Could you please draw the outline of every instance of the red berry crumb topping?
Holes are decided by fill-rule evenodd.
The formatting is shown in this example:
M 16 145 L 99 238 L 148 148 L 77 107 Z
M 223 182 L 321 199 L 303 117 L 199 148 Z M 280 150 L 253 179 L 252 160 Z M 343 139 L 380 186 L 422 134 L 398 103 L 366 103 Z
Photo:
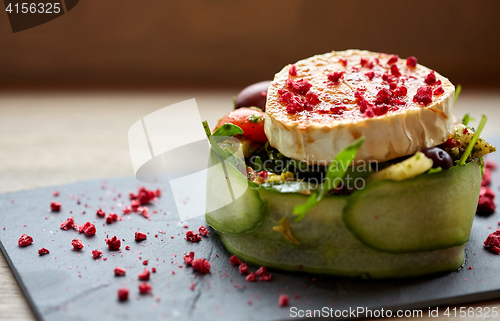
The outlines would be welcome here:
M 190 252 L 189 254 L 184 256 L 184 260 L 187 266 L 188 264 L 188 266 L 192 265 L 192 263 L 194 259 L 194 254 L 195 254 L 194 252 Z
M 488 235 L 488 236 L 484 243 L 485 248 L 496 254 L 500 254 L 500 230 L 496 230 L 496 231 Z
M 426 84 L 431 86 L 437 84 L 437 78 L 434 71 L 432 70 L 425 78 L 425 82 Z
M 436 96 L 443 94 L 445 92 L 442 86 L 440 86 L 433 91 L 433 95 L 437 95 Z
M 150 273 L 148 269 L 146 268 L 145 267 L 144 271 L 139 274 L 138 277 L 139 280 L 145 281 L 149 280 L 150 276 Z
M 110 251 L 111 250 L 119 250 L 121 245 L 121 243 L 120 239 L 115 236 L 114 236 L 110 239 L 106 238 L 106 243 Z
M 282 293 L 279 297 L 279 306 L 284 307 L 284 306 L 288 306 L 289 302 L 289 297 L 287 295 L 283 294 Z
M 414 68 L 417 66 L 417 58 L 412 56 L 411 56 L 409 57 L 408 57 L 406 61 L 406 65 L 409 67 Z
M 113 222 L 118 220 L 118 215 L 115 213 L 110 213 L 106 218 L 106 222 L 107 224 L 111 224 Z
M 193 243 L 195 242 L 199 242 L 201 240 L 201 236 L 200 236 L 192 231 L 188 231 L 187 233 L 186 231 L 186 237 L 185 239 Z
M 315 106 L 321 102 L 318 95 L 315 93 L 311 91 L 309 91 L 306 95 L 306 99 L 307 103 L 313 106 Z
M 41 256 L 47 254 L 51 253 L 50 252 L 49 250 L 45 248 L 42 248 L 38 250 L 39 255 Z
M 161 192 L 158 188 L 156 191 L 150 190 L 149 190 L 145 187 L 140 187 L 137 194 L 130 193 L 129 196 L 130 200 L 137 200 L 139 203 L 139 205 L 144 205 L 148 204 L 156 198 L 161 196 Z
M 209 232 L 205 226 L 200 226 L 198 231 L 201 236 L 206 236 L 210 233 Z
M 124 301 L 128 300 L 129 292 L 130 291 L 126 288 L 120 288 L 117 293 L 118 297 L 118 298 L 120 301 Z
M 370 80 L 372 80 L 374 78 L 375 74 L 373 71 L 372 71 L 365 73 L 365 76 Z
M 425 106 L 429 105 L 432 101 L 432 87 L 427 86 L 423 86 L 419 88 L 418 89 L 416 94 L 413 98 L 413 102 L 416 102 L 421 105 Z
M 347 59 L 339 59 L 339 63 L 340 63 L 345 67 L 346 67 L 348 62 Z
M 103 211 L 102 210 L 102 209 L 100 209 L 96 211 L 96 215 L 102 218 L 106 217 L 105 216 L 105 212 Z
M 287 80 L 287 85 L 289 90 L 294 93 L 298 95 L 304 95 L 309 91 L 312 86 L 306 79 L 301 79 L 294 81 L 293 79 L 289 78 Z
M 362 67 L 366 67 L 368 64 L 368 60 L 365 58 L 360 58 L 360 64 Z
M 241 263 L 239 267 L 239 272 L 242 274 L 246 274 L 248 271 L 248 265 L 245 263 Z
M 114 270 L 115 277 L 116 276 L 125 276 L 126 274 L 126 270 L 122 268 L 118 267 L 117 266 Z
M 397 88 L 394 92 L 394 96 L 399 97 L 403 97 L 407 95 L 407 88 L 405 86 L 401 86 Z
M 343 77 L 345 73 L 344 71 L 337 71 L 332 73 L 327 76 L 330 81 L 334 83 L 338 83 L 341 78 L 343 78 Z
M 97 259 L 101 257 L 103 254 L 103 252 L 98 250 L 94 250 L 92 251 L 93 259 Z
M 289 68 L 289 75 L 293 76 L 297 76 L 297 70 L 295 65 L 291 65 Z
M 250 272 L 246 277 L 246 281 L 249 282 L 255 282 L 256 280 L 256 276 L 254 272 Z
M 390 65 L 391 65 L 397 62 L 399 58 L 398 55 L 394 55 L 388 60 L 387 64 Z
M 490 187 L 486 186 L 481 186 L 477 209 L 476 212 L 481 215 L 491 215 L 495 210 L 496 206 L 494 201 L 495 195 L 493 191 Z
M 50 205 L 51 209 L 51 211 L 55 212 L 59 212 L 61 208 L 62 204 L 54 201 L 52 201 Z
M 139 232 L 135 232 L 135 241 L 139 242 L 147 239 L 147 235 L 145 233 Z
M 240 265 L 242 263 L 240 259 L 239 258 L 238 259 L 236 255 L 232 255 L 230 259 L 230 263 L 233 265 Z
M 192 265 L 194 269 L 202 273 L 209 273 L 210 271 L 211 266 L 209 262 L 205 259 L 199 258 L 198 259 L 194 259 L 192 262 Z
M 71 243 L 73 247 L 73 250 L 78 251 L 80 251 L 84 246 L 80 239 L 73 239 Z
M 153 287 L 149 284 L 144 282 L 140 284 L 139 283 L 138 289 L 139 287 L 139 292 L 142 294 L 147 294 L 151 292 L 152 288 Z
M 33 243 L 33 239 L 32 237 L 27 235 L 28 234 L 21 234 L 23 235 L 19 238 L 18 243 L 19 246 L 24 247 L 29 245 Z
M 66 230 L 74 228 L 75 226 L 74 218 L 73 217 L 69 217 L 65 222 L 61 223 L 60 227 L 62 230 Z
M 268 273 L 266 269 L 267 268 L 263 266 L 259 268 L 255 273 L 259 278 L 260 281 L 270 281 L 271 279 L 271 274 Z
M 86 222 L 85 224 L 79 227 L 79 234 L 84 233 L 87 235 L 92 236 L 96 234 L 96 230 L 95 225 L 90 223 L 91 222 Z
M 391 67 L 391 74 L 395 76 L 396 77 L 400 77 L 401 75 L 401 74 L 397 65 L 395 64 L 394 63 Z

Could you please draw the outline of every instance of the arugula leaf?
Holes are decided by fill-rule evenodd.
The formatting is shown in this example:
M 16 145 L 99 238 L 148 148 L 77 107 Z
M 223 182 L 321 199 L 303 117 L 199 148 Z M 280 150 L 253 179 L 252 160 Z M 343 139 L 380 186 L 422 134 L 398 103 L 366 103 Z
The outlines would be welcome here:
M 459 96 L 461 92 L 462 88 L 460 84 L 458 84 L 455 91 L 454 102 L 455 103 Z
M 467 114 L 469 113 L 465 114 L 462 120 L 462 124 L 466 126 L 467 126 L 469 122 L 474 121 L 475 121 L 475 119 L 469 116 L 471 115 Z
M 298 222 L 304 218 L 307 212 L 319 204 L 326 192 L 335 188 L 335 184 L 341 180 L 344 176 L 351 163 L 354 159 L 359 149 L 366 139 L 362 137 L 347 146 L 340 152 L 336 155 L 335 159 L 331 162 L 327 169 L 326 177 L 319 191 L 312 194 L 308 199 L 305 204 L 298 205 L 294 207 L 293 213 L 298 216 L 295 221 Z
M 255 156 L 255 165 L 259 166 L 258 167 L 258 169 L 256 168 L 254 169 L 258 172 L 265 170 L 264 165 L 260 157 L 259 156 Z
M 237 134 L 243 134 L 243 130 L 239 126 L 232 124 L 227 123 L 218 128 L 213 134 L 211 131 L 207 121 L 203 121 L 202 123 L 206 134 L 209 141 L 214 151 L 225 159 L 229 159 L 230 157 L 234 155 L 237 161 L 243 161 L 236 156 L 232 150 L 226 148 L 222 148 L 219 144 L 221 141 L 221 139 L 226 139 L 226 137 L 231 137 Z
M 480 136 L 480 134 L 484 127 L 487 121 L 487 117 L 484 115 L 482 115 L 482 118 L 478 128 L 471 140 L 460 160 L 459 165 L 463 165 L 471 153 L 473 148 L 475 145 Z
M 242 129 L 238 126 L 230 123 L 226 123 L 221 126 L 215 130 L 212 134 L 212 135 L 217 136 L 226 136 L 231 137 L 239 134 L 243 134 L 244 133 Z

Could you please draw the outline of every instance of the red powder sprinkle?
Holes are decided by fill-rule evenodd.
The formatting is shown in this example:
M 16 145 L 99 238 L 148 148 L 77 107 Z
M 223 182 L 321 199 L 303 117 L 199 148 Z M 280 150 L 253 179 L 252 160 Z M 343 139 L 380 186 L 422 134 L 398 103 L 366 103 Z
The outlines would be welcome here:
M 347 59 L 339 59 L 339 63 L 340 63 L 345 67 L 346 67 L 348 62 Z
M 304 95 L 309 91 L 312 86 L 306 79 L 301 79 L 294 81 L 293 79 L 289 78 L 287 80 L 287 85 L 289 90 L 294 93 L 298 95 Z
M 130 214 L 131 212 L 131 208 L 128 206 L 126 206 L 122 211 L 124 215 L 126 214 Z
M 391 67 L 391 74 L 395 76 L 396 77 L 400 77 L 401 75 L 400 71 L 399 70 L 399 69 L 396 64 L 393 64 Z
M 130 250 L 130 246 L 126 246 L 125 249 L 126 250 Z
M 149 280 L 150 276 L 150 273 L 148 269 L 146 268 L 145 267 L 144 271 L 139 274 L 138 277 L 139 280 L 145 281 Z
M 139 285 L 138 287 L 141 294 L 147 294 L 151 292 L 152 288 L 153 287 L 149 284 L 144 282 L 140 284 Z
M 443 142 L 443 147 L 448 148 L 452 148 L 456 146 L 455 142 L 453 138 L 448 139 L 444 144 Z
M 147 235 L 145 233 L 139 232 L 135 232 L 135 241 L 139 242 L 147 239 Z
M 242 274 L 246 274 L 248 271 L 248 265 L 245 263 L 241 263 L 239 267 L 239 272 Z
M 193 291 L 194 291 L 196 285 L 193 281 L 190 285 L 190 290 Z
M 379 90 L 379 91 L 376 96 L 375 103 L 375 104 L 379 105 L 382 104 L 390 104 L 391 102 L 392 96 L 392 92 L 389 90 L 384 88 L 384 89 Z
M 431 86 L 436 84 L 437 83 L 437 79 L 434 71 L 432 70 L 425 78 L 425 83 Z
M 149 261 L 150 260 L 144 260 L 143 263 L 143 265 L 148 265 Z
M 391 65 L 397 62 L 399 58 L 398 55 L 394 55 L 388 60 L 387 64 L 390 65 Z
M 85 224 L 79 227 L 79 234 L 84 233 L 87 235 L 92 236 L 96 234 L 96 230 L 95 225 L 90 223 L 91 222 L 86 222 Z
M 130 208 L 131 206 L 131 211 L 133 212 L 137 212 L 138 208 L 142 205 L 141 204 L 139 200 L 132 200 L 131 203 Z
M 256 280 L 256 276 L 254 272 L 250 272 L 246 277 L 246 281 L 249 282 L 255 282 Z
M 96 215 L 99 217 L 103 218 L 105 217 L 105 213 L 106 212 L 102 211 L 102 209 L 99 209 L 96 211 Z
M 117 266 L 114 270 L 115 277 L 116 276 L 125 276 L 126 274 L 126 270 L 122 268 L 118 267 Z
M 115 250 L 119 250 L 121 245 L 121 243 L 120 239 L 115 236 L 114 236 L 110 239 L 106 238 L 106 240 L 105 240 L 108 247 L 111 251 Z
M 306 95 L 306 99 L 307 103 L 313 106 L 315 106 L 321 102 L 318 95 L 315 93 L 311 91 L 309 91 Z
M 210 271 L 211 266 L 209 262 L 207 260 L 200 258 L 199 258 L 192 261 L 192 265 L 194 269 L 202 273 L 209 273 Z
M 488 236 L 484 243 L 485 248 L 489 249 L 491 252 L 496 254 L 500 254 L 500 230 L 496 230 L 496 231 L 488 235 Z
M 334 83 L 338 83 L 341 78 L 343 78 L 343 77 L 345 73 L 344 71 L 337 71 L 328 75 L 328 80 L 332 81 Z
M 62 223 L 61 223 L 60 227 L 62 230 L 66 230 L 74 228 L 75 226 L 74 218 L 73 217 L 69 217 L 67 220 Z
M 137 194 L 130 193 L 129 196 L 130 200 L 137 200 L 139 201 L 139 205 L 144 205 L 148 204 L 157 197 L 157 194 L 159 190 L 153 191 L 154 190 L 149 190 L 145 187 L 140 187 Z M 160 196 L 161 194 L 161 190 L 159 194 Z
M 417 65 L 417 58 L 412 56 L 411 56 L 406 59 L 406 65 L 409 67 L 415 68 Z
M 254 273 L 258 276 L 259 276 L 260 281 L 270 281 L 271 279 L 271 274 L 268 273 L 266 269 L 266 267 L 262 266 Z
M 497 164 L 495 162 L 491 161 L 486 161 L 485 164 L 485 168 L 493 170 L 496 170 L 497 168 Z
M 238 259 L 236 255 L 232 255 L 230 259 L 230 263 L 233 265 L 240 265 L 242 263 L 240 259 L 239 258 Z
M 482 215 L 491 215 L 495 210 L 496 206 L 494 202 L 494 197 L 495 197 L 494 193 L 490 187 L 486 186 L 481 186 L 480 191 L 477 210 L 476 211 L 477 214 Z
M 205 226 L 200 226 L 198 231 L 201 236 L 206 236 L 210 233 L 209 232 Z
M 432 87 L 427 86 L 423 86 L 419 88 L 418 89 L 416 94 L 413 98 L 413 102 L 415 102 L 421 105 L 427 106 L 428 105 L 432 102 Z
M 289 75 L 293 76 L 297 76 L 297 70 L 295 65 L 291 65 L 289 68 Z
M 120 301 L 124 301 L 128 300 L 129 292 L 130 291 L 126 288 L 120 288 L 117 293 L 118 297 L 118 298 Z
M 54 197 L 58 197 L 60 195 L 59 191 L 54 191 L 53 195 Z
M 368 60 L 364 58 L 360 58 L 360 64 L 362 67 L 366 67 L 368 64 Z
M 59 212 L 61 208 L 62 204 L 54 201 L 52 201 L 50 205 L 51 209 L 51 211 L 55 212 Z
M 438 95 L 440 95 L 444 93 L 445 92 L 442 86 L 441 86 L 437 88 L 433 91 L 433 94 L 437 96 Z
M 374 78 L 375 74 L 373 71 L 372 71 L 365 73 L 365 76 L 370 80 L 372 80 Z
M 106 223 L 111 224 L 113 222 L 118 220 L 118 215 L 115 213 L 110 213 L 106 218 Z
M 279 297 L 279 306 L 284 307 L 284 306 L 288 306 L 289 302 L 289 297 L 287 295 L 283 294 L 282 293 Z
M 398 81 L 396 77 L 390 74 L 386 73 L 385 72 L 382 76 L 382 79 L 391 85 L 394 84 L 394 86 L 397 82 Z
M 394 96 L 399 97 L 403 97 L 407 95 L 407 88 L 405 86 L 401 86 L 397 88 L 394 92 Z
M 73 247 L 73 250 L 78 251 L 80 251 L 84 246 L 82 242 L 78 239 L 73 239 L 71 243 Z
M 193 243 L 195 242 L 199 242 L 201 240 L 201 236 L 200 236 L 192 231 L 188 231 L 187 233 L 186 231 L 186 237 L 185 239 Z
M 51 253 L 50 252 L 49 250 L 45 248 L 42 248 L 38 250 L 39 255 L 41 256 L 47 254 Z
M 93 259 L 97 259 L 101 257 L 103 254 L 103 252 L 98 250 L 94 250 L 92 251 Z
M 157 269 L 154 267 L 152 267 L 152 273 L 156 273 Z
M 194 259 L 194 254 L 195 254 L 194 252 L 190 252 L 189 254 L 184 256 L 184 260 L 187 266 L 188 264 L 188 266 L 192 265 L 192 263 Z

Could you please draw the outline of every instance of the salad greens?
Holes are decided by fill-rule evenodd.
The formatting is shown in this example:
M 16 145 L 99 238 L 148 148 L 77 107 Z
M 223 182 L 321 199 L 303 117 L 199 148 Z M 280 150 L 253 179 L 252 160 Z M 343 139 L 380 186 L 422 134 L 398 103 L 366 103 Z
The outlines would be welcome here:
M 475 118 L 470 117 L 469 113 L 465 114 L 462 120 L 462 124 L 466 126 L 467 126 L 469 122 L 474 121 L 475 121 Z
M 293 213 L 298 216 L 295 221 L 298 222 L 304 218 L 307 212 L 319 204 L 326 192 L 335 188 L 337 183 L 343 178 L 347 170 L 354 159 L 359 149 L 366 139 L 362 137 L 347 146 L 340 152 L 336 156 L 333 162 L 328 167 L 325 180 L 320 189 L 319 192 L 315 192 L 309 196 L 308 200 L 304 204 L 298 205 L 294 207 Z
M 459 96 L 461 92 L 462 88 L 460 84 L 458 84 L 456 88 L 454 99 L 454 103 L 455 103 Z
M 480 134 L 484 127 L 487 121 L 487 117 L 484 115 L 482 115 L 482 118 L 478 128 L 466 149 L 459 162 L 459 165 L 463 165 L 471 153 L 476 143 L 480 136 Z

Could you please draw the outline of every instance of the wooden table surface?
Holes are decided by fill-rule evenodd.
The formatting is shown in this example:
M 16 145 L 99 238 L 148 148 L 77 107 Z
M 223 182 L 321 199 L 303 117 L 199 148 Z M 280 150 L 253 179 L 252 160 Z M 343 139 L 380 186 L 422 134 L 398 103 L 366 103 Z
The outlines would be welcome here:
M 128 147 L 127 130 L 136 120 L 162 107 L 191 98 L 196 98 L 203 119 L 207 119 L 212 126 L 228 111 L 232 108 L 232 96 L 236 93 L 227 91 L 177 91 L 173 92 L 149 92 L 133 93 L 127 92 L 45 93 L 18 92 L 0 93 L 0 193 L 15 191 L 107 177 L 132 176 L 133 172 Z M 468 112 L 477 118 L 483 113 L 488 115 L 489 121 L 482 136 L 487 138 L 500 134 L 500 90 L 498 91 L 478 91 L 464 92 L 456 104 L 455 114 L 459 117 Z M 34 317 L 21 293 L 3 256 L 0 253 L 0 320 L 34 320 Z M 472 307 L 487 306 L 500 308 L 500 301 L 490 301 L 467 305 Z M 474 320 L 493 320 L 494 318 L 475 317 Z M 437 320 L 456 320 L 442 315 Z M 435 320 L 424 315 L 423 319 Z

